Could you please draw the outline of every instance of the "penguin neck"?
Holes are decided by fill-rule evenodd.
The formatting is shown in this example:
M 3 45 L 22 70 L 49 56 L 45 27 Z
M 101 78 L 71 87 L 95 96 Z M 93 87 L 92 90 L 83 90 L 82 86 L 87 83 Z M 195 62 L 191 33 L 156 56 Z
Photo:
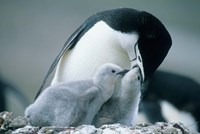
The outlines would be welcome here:
M 104 102 L 108 100 L 112 95 L 115 88 L 115 81 L 112 79 L 105 79 L 107 80 L 103 79 L 99 79 L 98 77 L 94 77 L 93 79 L 93 83 L 100 89 L 100 92 L 102 96 Z

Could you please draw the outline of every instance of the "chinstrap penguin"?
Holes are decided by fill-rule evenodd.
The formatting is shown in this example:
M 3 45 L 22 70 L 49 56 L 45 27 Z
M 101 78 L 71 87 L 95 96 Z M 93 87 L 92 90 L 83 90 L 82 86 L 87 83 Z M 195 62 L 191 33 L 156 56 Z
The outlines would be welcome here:
M 120 73 L 123 70 L 119 66 L 109 63 L 108 63 L 101 66 L 97 69 L 95 74 L 91 80 L 86 80 L 66 82 L 62 82 L 58 84 L 53 85 L 44 90 L 44 92 L 36 99 L 34 103 L 29 106 L 25 111 L 25 115 L 28 119 L 31 125 L 43 127 L 44 126 L 63 126 L 74 127 L 85 124 L 90 124 L 104 102 L 105 102 L 112 96 L 113 92 L 116 87 L 116 84 L 122 77 Z
M 140 112 L 144 114 L 147 118 L 147 119 L 150 123 L 154 123 L 159 121 L 166 122 L 181 122 L 189 126 L 192 128 L 200 131 L 200 124 L 198 123 L 200 120 L 200 113 L 199 115 L 200 107 L 200 96 L 199 98 L 200 90 L 200 84 L 193 79 L 187 76 L 182 75 L 170 72 L 160 71 L 156 71 L 152 77 L 151 81 L 150 82 L 146 93 L 141 103 L 140 104 Z M 163 110 L 167 108 L 165 107 L 169 108 L 167 110 Z M 191 116 L 191 118 L 187 117 Z M 171 109 L 173 108 L 174 110 Z
M 171 46 L 172 42 L 170 35 L 165 27 L 156 17 L 149 13 L 144 11 L 139 11 L 134 9 L 126 8 L 118 8 L 116 9 L 108 10 L 100 12 L 88 18 L 71 36 L 66 42 L 58 55 L 55 59 L 50 68 L 44 80 L 42 85 L 35 98 L 39 95 L 42 90 L 45 83 L 48 77 L 55 68 L 57 66 L 55 74 L 51 83 L 51 85 L 68 80 L 81 80 L 91 78 L 94 74 L 96 68 L 101 65 L 108 62 L 116 64 L 123 68 L 127 69 L 131 69 L 137 66 L 139 67 L 142 75 L 142 84 L 149 81 L 148 80 L 164 59 L 168 52 Z

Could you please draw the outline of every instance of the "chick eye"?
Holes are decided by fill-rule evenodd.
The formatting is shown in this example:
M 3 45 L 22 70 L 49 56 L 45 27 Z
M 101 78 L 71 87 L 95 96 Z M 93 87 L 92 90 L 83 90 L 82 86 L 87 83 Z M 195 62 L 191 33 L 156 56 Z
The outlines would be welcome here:
M 138 76 L 138 80 L 140 80 L 140 76 Z
M 115 73 L 117 71 L 113 70 L 112 69 L 112 73 Z

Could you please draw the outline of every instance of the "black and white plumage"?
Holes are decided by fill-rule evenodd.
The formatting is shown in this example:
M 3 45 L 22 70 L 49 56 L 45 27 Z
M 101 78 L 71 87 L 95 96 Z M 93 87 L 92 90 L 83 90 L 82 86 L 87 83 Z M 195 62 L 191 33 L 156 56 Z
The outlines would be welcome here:
M 138 111 L 139 101 L 140 103 L 141 91 L 141 85 L 142 79 L 139 67 L 135 67 L 126 74 L 122 79 L 120 87 L 119 87 L 117 91 L 116 89 L 110 99 L 106 102 L 103 105 L 97 114 L 94 118 L 92 124 L 96 126 L 97 127 L 99 127 L 103 125 L 108 124 L 118 123 L 129 126 L 134 124 L 136 120 Z
M 35 102 L 28 107 L 25 112 L 25 116 L 28 117 L 29 121 L 31 125 L 43 127 L 44 126 L 63 126 L 74 127 L 85 124 L 90 124 L 102 105 L 104 103 L 111 97 L 118 81 L 123 77 L 119 74 L 122 70 L 119 66 L 112 64 L 107 63 L 101 66 L 97 69 L 95 74 L 92 79 L 88 80 L 66 82 L 62 82 L 49 87 L 35 100 Z
M 167 54 L 170 48 L 172 43 L 171 38 L 168 32 L 162 23 L 158 19 L 148 12 L 142 11 L 126 8 L 119 8 L 117 9 L 107 10 L 96 14 L 88 18 L 71 36 L 67 41 L 61 51 L 56 58 L 50 68 L 44 80 L 40 90 L 36 96 L 37 97 L 40 93 L 48 77 L 57 65 L 57 67 L 55 75 L 51 84 L 53 85 L 60 82 L 67 80 L 78 80 L 90 78 L 92 77 L 96 68 L 102 64 L 110 62 L 118 65 L 123 68 L 130 69 L 138 65 L 141 71 L 143 82 L 149 79 L 153 73 L 161 63 Z
M 200 123 L 199 125 L 200 117 L 200 113 L 199 115 L 200 107 L 200 100 L 199 96 L 200 92 L 200 84 L 191 78 L 187 76 L 182 75 L 170 72 L 160 71 L 156 71 L 152 77 L 152 78 L 149 84 L 148 89 L 141 103 L 141 112 L 145 114 L 146 115 L 149 122 L 154 123 L 159 121 L 176 122 L 181 122 L 187 125 L 191 128 L 200 130 Z M 174 110 L 171 109 L 173 108 Z

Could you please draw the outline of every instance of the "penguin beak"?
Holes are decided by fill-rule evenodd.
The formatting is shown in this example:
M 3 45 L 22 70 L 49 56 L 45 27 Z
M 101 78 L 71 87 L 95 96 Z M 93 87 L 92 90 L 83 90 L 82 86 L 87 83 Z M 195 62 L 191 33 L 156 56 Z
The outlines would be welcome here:
M 131 64 L 131 67 L 132 69 L 136 67 L 139 67 L 142 79 L 142 84 L 145 80 L 145 77 L 143 64 L 143 60 L 141 55 L 140 52 L 138 45 L 138 41 L 134 46 L 134 48 L 135 56 L 132 56 L 132 59 L 130 60 Z
M 121 75 L 122 77 L 128 72 L 130 71 L 128 70 L 124 70 L 120 72 L 115 75 Z

